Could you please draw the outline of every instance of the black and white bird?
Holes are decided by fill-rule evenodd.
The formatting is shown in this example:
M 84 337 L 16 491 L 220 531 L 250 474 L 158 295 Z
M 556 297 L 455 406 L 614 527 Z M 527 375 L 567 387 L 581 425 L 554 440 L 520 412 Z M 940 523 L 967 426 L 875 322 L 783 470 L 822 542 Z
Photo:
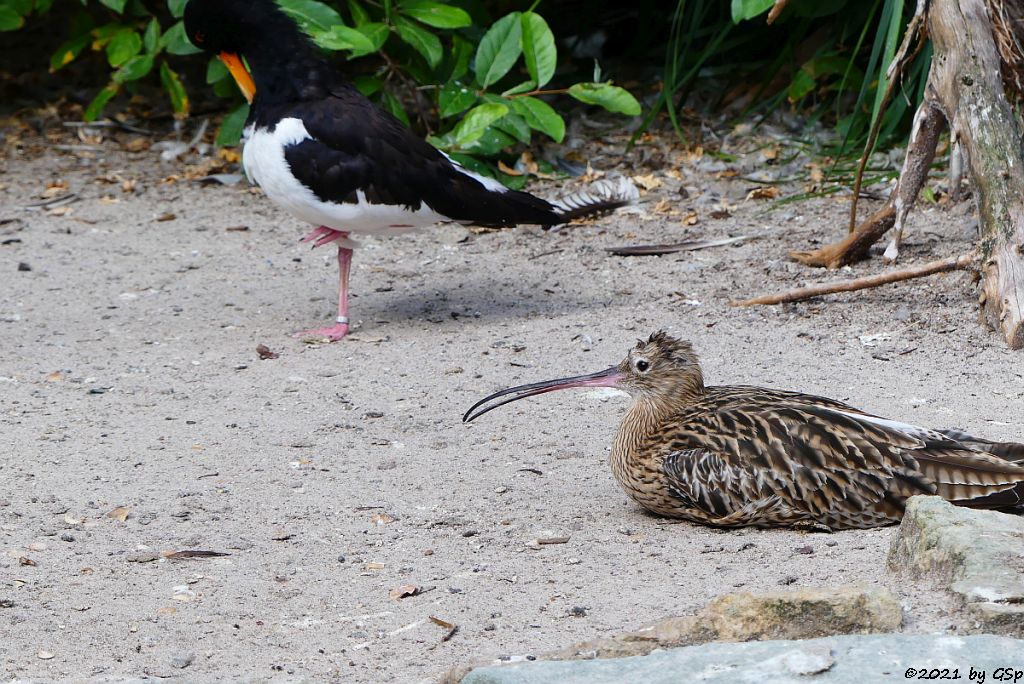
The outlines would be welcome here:
M 336 324 L 296 334 L 338 341 L 348 333 L 348 283 L 353 245 L 348 234 L 392 235 L 429 226 L 441 221 L 497 226 L 528 224 L 551 226 L 613 209 L 635 200 L 637 190 L 626 179 L 597 186 L 556 203 L 522 192 L 509 190 L 499 182 L 466 169 L 411 132 L 394 117 L 373 104 L 330 66 L 305 33 L 271 0 L 190 0 L 184 14 L 187 36 L 196 46 L 221 58 L 251 105 L 244 136 L 243 165 L 248 178 L 262 187 L 268 197 L 292 215 L 316 227 L 302 239 L 318 247 L 335 242 L 338 248 L 339 296 Z

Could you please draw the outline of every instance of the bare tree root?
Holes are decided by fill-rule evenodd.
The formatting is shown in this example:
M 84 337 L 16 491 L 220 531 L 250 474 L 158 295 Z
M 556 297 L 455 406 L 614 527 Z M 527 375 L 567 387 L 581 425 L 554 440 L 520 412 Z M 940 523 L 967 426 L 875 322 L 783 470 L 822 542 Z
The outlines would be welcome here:
M 730 301 L 731 306 L 742 307 L 754 305 L 772 305 L 800 301 L 823 295 L 861 290 L 949 271 L 969 269 L 976 258 L 973 253 L 955 257 L 932 262 L 923 265 L 860 278 L 799 288 L 776 294 L 761 296 L 741 301 Z

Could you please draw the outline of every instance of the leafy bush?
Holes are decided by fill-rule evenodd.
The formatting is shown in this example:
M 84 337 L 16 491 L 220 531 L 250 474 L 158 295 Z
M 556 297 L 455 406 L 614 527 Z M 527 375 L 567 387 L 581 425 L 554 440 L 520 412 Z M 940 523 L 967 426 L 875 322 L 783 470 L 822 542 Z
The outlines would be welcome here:
M 882 99 L 889 84 L 885 74 L 916 4 L 907 0 L 791 0 L 770 27 L 765 20 L 775 0 L 678 0 L 665 62 L 665 87 L 661 99 L 649 114 L 649 120 L 664 107 L 679 131 L 678 111 L 693 88 L 708 78 L 734 82 L 753 81 L 756 89 L 747 111 L 769 111 L 785 104 L 807 110 L 836 127 L 844 141 L 843 150 L 866 142 L 868 130 L 878 120 L 880 124 L 879 144 L 896 144 L 909 128 L 913 109 L 922 96 L 931 56 L 930 45 L 924 48 L 904 74 L 890 106 L 884 109 Z
M 317 0 L 279 0 L 279 4 L 324 51 L 343 55 L 357 87 L 407 124 L 411 123 L 405 104 L 412 93 L 415 118 L 431 135 L 431 142 L 452 154 L 492 157 L 516 142 L 529 143 L 535 131 L 561 142 L 565 131 L 564 119 L 541 96 L 562 94 L 616 112 L 638 116 L 641 105 L 627 91 L 608 82 L 575 83 L 565 87 L 550 87 L 558 64 L 555 39 L 544 17 L 532 11 L 507 13 L 485 29 L 486 18 L 477 7 L 476 17 L 458 5 L 432 0 L 345 0 L 344 17 L 335 5 Z M 111 71 L 110 82 L 97 93 L 83 113 L 86 120 L 98 119 L 112 99 L 142 79 L 160 79 L 176 116 L 183 118 L 190 114 L 190 100 L 185 81 L 175 68 L 186 64 L 182 58 L 201 52 L 188 41 L 181 18 L 188 0 L 170 0 L 155 13 L 139 0 L 79 0 L 91 12 L 81 12 L 73 19 L 70 35 L 50 57 L 50 70 L 55 73 L 88 52 L 103 52 Z M 206 83 L 219 95 L 237 103 L 217 134 L 219 144 L 236 144 L 247 112 L 225 66 L 214 57 L 206 64 Z M 34 15 L 45 15 L 51 8 L 52 0 L 0 0 L 0 30 L 16 30 Z

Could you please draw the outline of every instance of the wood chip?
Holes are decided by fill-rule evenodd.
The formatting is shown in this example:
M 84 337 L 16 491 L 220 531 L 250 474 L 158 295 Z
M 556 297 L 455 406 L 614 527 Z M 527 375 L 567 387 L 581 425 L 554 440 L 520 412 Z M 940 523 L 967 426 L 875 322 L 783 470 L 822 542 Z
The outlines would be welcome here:
M 106 517 L 117 520 L 121 522 L 125 522 L 129 516 L 131 510 L 127 507 L 121 506 L 112 510 L 106 514 Z
M 392 600 L 399 600 L 408 597 L 416 596 L 421 593 L 420 589 L 415 585 L 409 584 L 401 585 L 390 590 L 389 595 Z
M 260 360 L 264 360 L 277 359 L 280 355 L 272 350 L 264 344 L 259 344 L 256 349 L 256 352 Z
M 442 637 L 441 642 L 446 642 L 452 638 L 459 630 L 459 626 L 455 624 L 434 616 L 429 616 L 429 618 L 433 623 L 446 630 L 447 630 L 446 634 Z

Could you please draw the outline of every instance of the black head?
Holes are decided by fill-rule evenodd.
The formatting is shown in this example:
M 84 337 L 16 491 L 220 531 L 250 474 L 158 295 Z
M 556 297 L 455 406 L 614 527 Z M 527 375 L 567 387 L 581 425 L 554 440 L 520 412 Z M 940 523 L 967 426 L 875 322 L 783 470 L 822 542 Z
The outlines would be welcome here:
M 185 28 L 188 38 L 199 48 L 218 56 L 226 65 L 245 96 L 255 107 L 321 97 L 333 77 L 329 68 L 309 38 L 273 0 L 189 0 L 184 13 Z
M 187 36 L 196 47 L 214 54 L 228 53 L 250 57 L 252 53 L 271 46 L 278 50 L 287 49 L 289 42 L 306 40 L 305 36 L 273 0 L 190 0 L 185 8 L 184 21 Z

